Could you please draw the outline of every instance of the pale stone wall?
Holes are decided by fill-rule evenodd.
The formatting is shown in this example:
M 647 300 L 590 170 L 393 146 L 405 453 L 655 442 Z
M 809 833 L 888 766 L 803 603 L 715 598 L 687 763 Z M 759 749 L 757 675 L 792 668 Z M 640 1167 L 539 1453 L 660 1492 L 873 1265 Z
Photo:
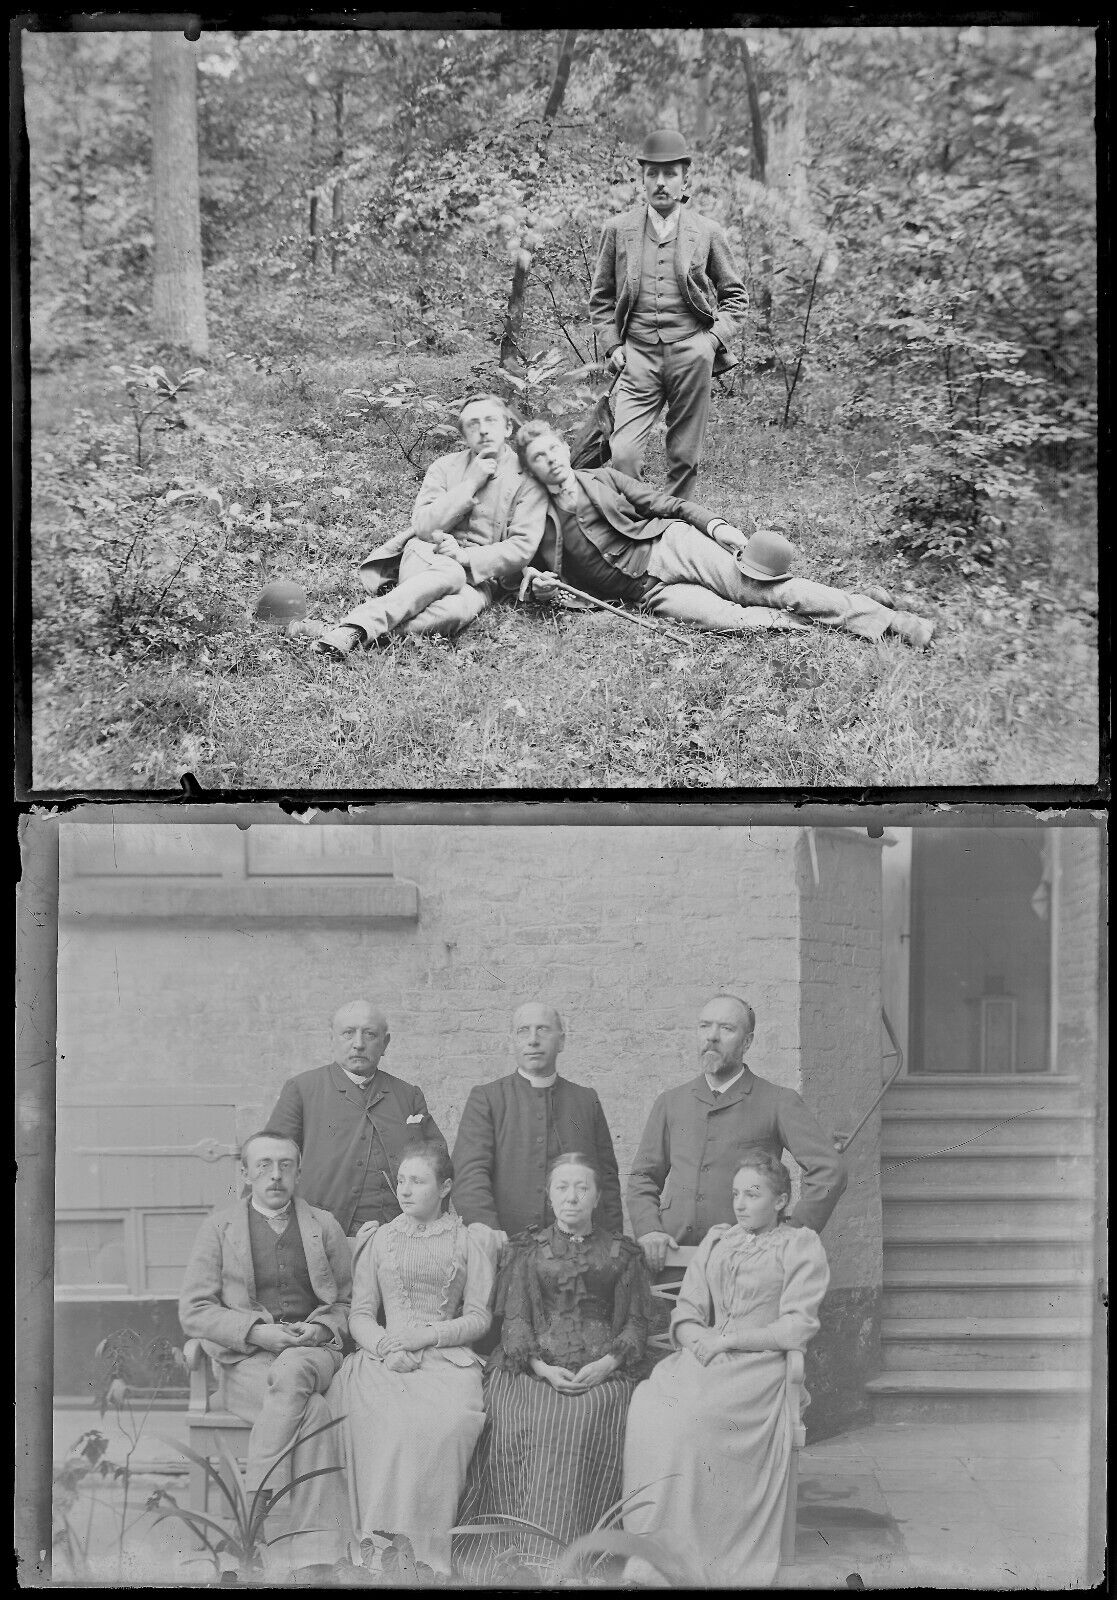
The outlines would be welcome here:
M 1058 838 L 1059 858 L 1057 973 L 1056 982 L 1058 1013 L 1056 1072 L 1079 1076 L 1088 1088 L 1096 1083 L 1099 1041 L 1100 940 L 1101 884 L 1103 835 L 1092 828 L 1063 829 Z
M 265 1112 L 287 1075 L 330 1059 L 329 1016 L 342 1000 L 365 992 L 383 1001 L 394 1034 L 384 1067 L 422 1086 L 442 1130 L 452 1138 L 469 1087 L 511 1070 L 506 1041 L 510 1012 L 524 999 L 541 998 L 560 1007 L 569 1027 L 563 1072 L 599 1090 L 625 1171 L 656 1093 L 696 1072 L 694 1018 L 706 995 L 724 985 L 751 998 L 760 1018 L 751 1061 L 762 1075 L 799 1087 L 799 916 L 794 857 L 797 829 L 414 827 L 379 829 L 396 876 L 419 886 L 419 923 L 377 927 L 350 922 L 288 923 L 93 920 L 66 924 L 59 955 L 61 1089 L 105 1081 L 162 1086 L 191 1081 L 225 1085 Z M 219 852 L 218 828 L 199 828 L 195 850 Z M 305 881 L 308 912 L 322 887 Z

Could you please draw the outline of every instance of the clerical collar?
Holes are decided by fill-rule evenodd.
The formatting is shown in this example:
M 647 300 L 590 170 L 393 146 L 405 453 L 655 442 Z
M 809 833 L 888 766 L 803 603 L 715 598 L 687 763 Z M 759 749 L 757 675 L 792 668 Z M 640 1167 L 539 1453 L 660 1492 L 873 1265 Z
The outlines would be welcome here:
M 546 1079 L 542 1079 L 536 1076 L 530 1075 L 518 1067 L 517 1071 L 519 1075 L 533 1087 L 542 1089 L 552 1087 L 557 1080 L 557 1071 L 553 1072 L 551 1076 Z
M 708 1075 L 705 1075 L 708 1086 L 715 1095 L 723 1094 L 726 1090 L 742 1078 L 746 1069 L 746 1065 L 742 1065 L 739 1071 L 728 1081 L 720 1084 L 716 1083 Z
M 373 1081 L 377 1075 L 378 1069 L 374 1069 L 373 1073 L 365 1077 L 359 1075 L 351 1072 L 347 1069 L 341 1068 L 345 1076 L 358 1087 L 364 1089 L 368 1087 Z
M 660 241 L 666 240 L 675 229 L 677 225 L 680 207 L 676 207 L 665 219 L 650 204 L 647 209 L 653 231 Z
M 293 1200 L 289 1200 L 281 1210 L 269 1210 L 258 1204 L 254 1195 L 250 1194 L 249 1202 L 253 1210 L 270 1222 L 280 1221 L 285 1222 L 289 1219 L 292 1210 Z

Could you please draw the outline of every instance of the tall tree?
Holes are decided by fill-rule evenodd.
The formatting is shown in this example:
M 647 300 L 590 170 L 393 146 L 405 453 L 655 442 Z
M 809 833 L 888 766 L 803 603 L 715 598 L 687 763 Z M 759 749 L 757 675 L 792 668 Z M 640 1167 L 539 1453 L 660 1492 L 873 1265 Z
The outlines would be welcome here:
M 158 341 L 184 349 L 194 356 L 207 356 L 209 348 L 202 265 L 199 198 L 196 64 L 195 47 L 178 32 L 153 32 L 151 36 L 153 214 L 154 262 L 153 327 Z
M 500 346 L 500 366 L 507 366 L 514 356 L 522 356 L 519 343 L 524 311 L 524 299 L 532 258 L 530 250 L 521 247 L 517 252 Z M 554 122 L 561 108 L 570 74 L 577 29 L 567 29 L 562 36 L 555 73 L 544 110 L 541 128 L 536 147 L 536 172 L 542 168 Z

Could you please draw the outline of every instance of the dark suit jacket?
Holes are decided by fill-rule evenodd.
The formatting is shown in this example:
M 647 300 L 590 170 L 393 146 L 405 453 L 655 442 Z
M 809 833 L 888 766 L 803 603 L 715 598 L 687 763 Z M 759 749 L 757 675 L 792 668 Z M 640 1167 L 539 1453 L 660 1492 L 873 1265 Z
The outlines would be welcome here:
M 453 1197 L 456 1208 L 467 1223 L 480 1222 L 514 1235 L 553 1220 L 546 1196 L 547 1136 L 545 1095 L 516 1071 L 507 1077 L 471 1089 L 462 1115 L 453 1154 L 455 1174 Z M 594 1158 L 601 1175 L 601 1191 L 596 1216 L 602 1226 L 618 1234 L 624 1230 L 618 1169 L 604 1113 L 597 1092 L 559 1077 L 550 1095 L 561 1150 L 580 1151 Z
M 201 1224 L 185 1273 L 179 1304 L 180 1323 L 186 1336 L 200 1338 L 208 1354 L 221 1365 L 230 1365 L 255 1353 L 258 1347 L 247 1344 L 247 1335 L 257 1323 L 274 1321 L 271 1313 L 257 1300 L 248 1217 L 248 1199 L 215 1211 Z M 294 1202 L 310 1279 L 320 1305 L 305 1320 L 324 1323 L 332 1332 L 332 1348 L 340 1356 L 352 1291 L 351 1249 L 334 1217 L 296 1198 Z
M 661 535 L 670 521 L 683 521 L 705 534 L 710 522 L 723 519 L 704 506 L 664 493 L 611 467 L 575 471 L 575 477 L 600 517 L 603 531 L 611 530 L 621 538 L 601 537 L 592 527 L 583 530 L 609 565 L 634 577 L 646 573 L 652 542 Z M 562 544 L 561 521 L 553 505 L 548 510 L 548 527 L 534 564 L 562 576 Z
M 719 345 L 714 364 L 715 374 L 731 369 L 736 364 L 727 347 L 748 310 L 748 295 L 736 265 L 725 231 L 718 223 L 685 205 L 680 208 L 674 259 L 675 274 L 680 292 L 703 326 L 712 331 Z M 644 234 L 647 223 L 647 204 L 642 204 L 607 220 L 603 230 L 590 296 L 590 319 L 606 354 L 623 341 L 639 291 Z
M 420 1089 L 378 1069 L 366 1108 L 365 1095 L 334 1062 L 327 1066 L 302 1073 L 285 1082 L 267 1126 L 298 1140 L 303 1152 L 297 1192 L 311 1204 L 333 1213 L 347 1234 L 354 1231 L 354 1215 L 367 1173 L 379 1182 L 379 1220 L 385 1223 L 400 1213 L 394 1188 L 400 1150 L 415 1137 L 442 1139 Z
M 756 1076 L 746 1067 L 743 1077 L 720 1097 L 714 1096 L 703 1074 L 656 1099 L 634 1160 L 627 1187 L 630 1219 L 637 1239 L 652 1231 L 666 1231 L 681 1245 L 697 1245 L 715 1223 L 733 1223 L 732 1184 L 743 1151 L 759 1146 L 779 1158 L 787 1148 L 802 1169 L 800 1200 L 788 1220 L 820 1232 L 849 1181 L 845 1163 L 799 1094 Z

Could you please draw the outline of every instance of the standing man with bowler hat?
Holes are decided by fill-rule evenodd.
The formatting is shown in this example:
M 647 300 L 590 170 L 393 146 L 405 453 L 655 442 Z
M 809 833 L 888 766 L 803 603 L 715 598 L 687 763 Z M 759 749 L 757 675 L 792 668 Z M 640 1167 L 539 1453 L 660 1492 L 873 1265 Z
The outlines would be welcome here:
M 728 347 L 748 308 L 748 298 L 723 227 L 686 206 L 691 150 L 679 132 L 660 129 L 649 136 L 638 158 L 646 201 L 606 222 L 603 232 L 590 297 L 591 320 L 613 370 L 622 373 L 615 392 L 615 418 L 611 441 L 613 467 L 630 476 L 641 479 L 647 442 L 658 415 L 667 407 L 667 486 L 669 494 L 684 500 L 694 493 L 710 405 L 711 378 L 737 365 Z

